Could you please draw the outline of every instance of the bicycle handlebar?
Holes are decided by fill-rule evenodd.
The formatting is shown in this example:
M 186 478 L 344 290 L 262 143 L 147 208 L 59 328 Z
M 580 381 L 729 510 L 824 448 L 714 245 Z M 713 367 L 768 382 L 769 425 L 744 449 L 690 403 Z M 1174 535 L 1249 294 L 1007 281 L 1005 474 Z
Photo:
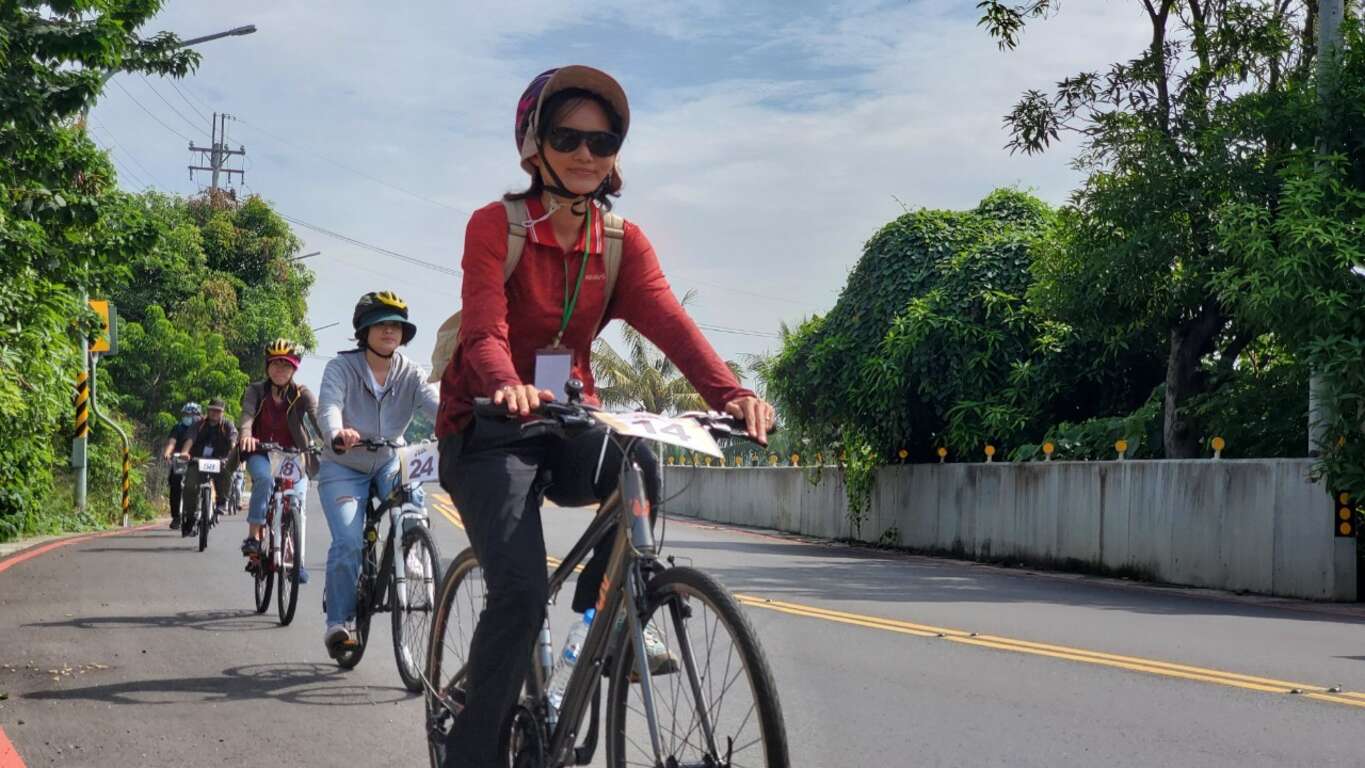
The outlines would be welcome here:
M 565 403 L 558 401 L 541 402 L 531 413 L 539 417 L 539 421 L 531 422 L 525 426 L 551 423 L 568 428 L 585 428 L 595 423 L 591 415 L 600 409 L 584 404 Z M 747 433 L 744 420 L 728 414 L 705 412 L 685 412 L 678 417 L 692 419 L 718 439 L 741 439 L 752 440 Z M 516 418 L 516 414 L 509 412 L 505 404 L 495 404 L 488 398 L 474 398 L 474 413 L 478 417 L 508 420 Z M 776 434 L 776 426 L 768 430 L 768 434 Z
M 405 447 L 405 443 L 387 439 L 383 439 L 363 438 L 354 445 L 357 447 L 363 447 L 372 452 L 379 450 L 381 448 L 400 448 Z M 332 440 L 332 448 L 335 454 L 340 454 L 345 453 L 346 449 L 341 438 L 338 436 Z
M 317 455 L 321 453 L 321 449 L 315 446 L 312 446 L 306 449 L 292 448 L 287 448 L 273 442 L 258 441 L 257 446 L 257 451 L 270 451 L 294 455 L 310 454 Z

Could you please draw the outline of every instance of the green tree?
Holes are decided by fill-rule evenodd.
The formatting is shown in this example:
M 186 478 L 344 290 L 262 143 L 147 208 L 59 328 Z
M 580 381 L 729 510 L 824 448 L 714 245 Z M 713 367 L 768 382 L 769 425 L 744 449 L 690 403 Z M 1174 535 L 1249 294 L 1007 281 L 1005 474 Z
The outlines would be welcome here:
M 169 319 L 160 307 L 153 305 L 146 309 L 143 323 L 130 322 L 122 325 L 121 353 L 104 363 L 122 386 L 124 407 L 127 412 L 161 434 L 173 427 L 181 406 L 188 401 L 206 402 L 214 397 L 222 397 L 228 404 L 229 413 L 234 413 L 249 380 L 247 375 L 239 369 L 237 359 L 227 350 L 223 337 L 215 333 L 199 334 L 190 332 Z
M 185 75 L 197 61 L 195 53 L 179 50 L 176 38 L 165 33 L 145 40 L 136 31 L 160 9 L 155 0 L 70 0 L 58 3 L 0 3 L 0 159 L 0 305 L 0 539 L 35 530 L 45 497 L 50 497 L 60 449 L 70 434 L 70 394 L 84 336 L 94 320 L 78 301 L 83 289 L 93 289 L 118 275 L 122 256 L 145 235 L 145 230 L 105 219 L 105 208 L 113 188 L 113 172 L 106 157 L 85 136 L 76 116 L 95 98 L 107 73 L 121 71 Z
M 707 410 L 708 405 L 672 362 L 634 328 L 625 325 L 623 333 L 627 353 L 622 357 L 605 339 L 595 340 L 592 352 L 592 364 L 597 383 L 597 394 L 606 407 L 638 409 L 659 414 L 675 414 L 683 412 Z M 680 303 L 685 307 L 695 299 L 696 291 L 687 291 Z M 727 360 L 728 365 L 738 378 L 742 376 L 740 366 Z
M 1226 383 L 1245 349 L 1271 329 L 1214 287 L 1226 271 L 1236 269 L 1243 254 L 1224 247 L 1219 232 L 1221 206 L 1239 201 L 1276 216 L 1280 187 L 1275 178 L 1300 148 L 1312 145 L 1311 118 L 1315 110 L 1312 87 L 1314 0 L 1143 0 L 1151 42 L 1131 61 L 1115 63 L 1103 72 L 1083 72 L 1057 83 L 1052 94 L 1029 90 L 1006 118 L 1012 151 L 1044 152 L 1066 132 L 1079 136 L 1083 148 L 1075 163 L 1090 174 L 1065 217 L 1064 243 L 1040 264 L 1039 302 L 1043 310 L 1072 326 L 1081 337 L 1099 341 L 1114 355 L 1154 332 L 1165 346 L 1163 421 L 1164 456 L 1175 458 L 1195 456 L 1209 426 L 1200 422 L 1194 404 Z M 1054 0 L 1037 0 L 1018 6 L 983 0 L 981 22 L 1005 49 L 1014 47 L 1028 19 L 1057 11 Z

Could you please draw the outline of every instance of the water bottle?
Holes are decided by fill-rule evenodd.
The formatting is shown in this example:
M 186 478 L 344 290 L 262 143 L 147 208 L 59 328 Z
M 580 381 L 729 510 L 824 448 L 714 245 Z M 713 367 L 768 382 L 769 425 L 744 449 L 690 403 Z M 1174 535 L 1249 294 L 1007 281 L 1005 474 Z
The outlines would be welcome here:
M 590 608 L 584 612 L 582 622 L 575 624 L 569 632 L 559 661 L 552 676 L 548 694 L 551 711 L 557 717 L 560 707 L 574 667 L 581 651 L 591 623 L 595 615 L 595 609 Z

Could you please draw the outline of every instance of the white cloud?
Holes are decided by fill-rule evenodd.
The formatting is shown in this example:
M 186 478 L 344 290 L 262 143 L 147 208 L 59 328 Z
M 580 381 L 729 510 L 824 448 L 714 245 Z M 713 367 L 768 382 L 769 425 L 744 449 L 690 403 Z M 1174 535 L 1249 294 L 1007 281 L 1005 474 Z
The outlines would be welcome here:
M 696 316 L 718 325 L 764 330 L 830 306 L 867 237 L 902 210 L 899 206 L 969 207 L 996 186 L 1017 184 L 1059 203 L 1076 181 L 1066 148 L 1042 157 L 1009 156 L 1001 118 L 1023 90 L 1139 53 L 1143 43 L 1139 5 L 1127 2 L 1067 3 L 1058 17 L 1030 27 L 1018 51 L 1000 52 L 976 24 L 971 0 L 853 1 L 808 8 L 699 0 L 646 3 L 399 3 L 384 8 L 358 0 L 328 5 L 255 1 L 224 6 L 171 2 L 156 25 L 189 36 L 250 22 L 261 28 L 256 35 L 206 43 L 202 70 L 181 86 L 246 121 L 232 127 L 232 142 L 248 145 L 250 186 L 291 215 L 418 258 L 458 266 L 466 213 L 524 182 L 510 135 L 514 104 L 525 82 L 543 68 L 575 59 L 616 73 L 633 96 L 632 132 L 623 155 L 628 187 L 619 209 L 646 228 L 678 289 L 701 288 Z M 310 311 L 315 325 L 349 318 L 349 307 L 364 290 L 390 286 L 408 296 L 422 330 L 413 355 L 425 360 L 434 328 L 458 301 L 458 279 L 420 269 L 302 230 L 309 249 L 323 249 Z M 95 111 L 122 147 L 151 169 L 156 184 L 186 192 L 184 141 L 161 129 L 115 88 Z M 252 129 L 251 124 L 424 197 L 436 205 L 372 182 Z M 726 357 L 764 348 L 763 338 L 709 334 Z M 167 122 L 189 132 L 139 81 L 123 77 L 130 91 Z M 708 68 L 679 63 L 688 49 L 719 52 Z M 345 346 L 346 328 L 322 332 L 322 352 Z M 730 284 L 772 299 L 722 291 L 716 284 Z M 304 379 L 316 382 L 322 367 L 309 362 Z M 168 85 L 156 89 L 179 105 Z

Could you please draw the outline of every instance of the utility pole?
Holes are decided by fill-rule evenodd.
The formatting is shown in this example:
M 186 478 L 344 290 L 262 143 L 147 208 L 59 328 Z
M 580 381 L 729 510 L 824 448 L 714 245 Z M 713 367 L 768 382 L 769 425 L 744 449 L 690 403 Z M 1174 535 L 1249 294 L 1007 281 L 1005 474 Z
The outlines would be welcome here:
M 244 181 L 244 170 L 227 168 L 224 163 L 234 155 L 245 156 L 244 146 L 235 151 L 228 148 L 226 137 L 226 122 L 232 116 L 215 112 L 212 120 L 211 133 L 212 141 L 210 147 L 200 147 L 191 143 L 189 147 L 191 152 L 198 152 L 200 163 L 207 161 L 208 165 L 194 165 L 188 166 L 192 180 L 196 171 L 211 172 L 210 196 L 218 191 L 220 174 L 227 174 L 227 183 L 231 184 L 233 174 L 237 174 L 239 179 Z
M 1345 0 L 1318 0 L 1317 20 L 1318 26 L 1316 37 L 1317 42 L 1318 94 L 1321 104 L 1329 104 L 1335 95 L 1333 91 L 1338 76 L 1339 62 L 1344 43 L 1342 34 Z M 1316 456 L 1325 437 L 1325 406 L 1323 402 L 1325 383 L 1320 373 L 1315 371 L 1310 374 L 1309 389 L 1309 455 Z M 1331 151 L 1329 136 L 1319 136 L 1318 151 L 1325 153 Z

